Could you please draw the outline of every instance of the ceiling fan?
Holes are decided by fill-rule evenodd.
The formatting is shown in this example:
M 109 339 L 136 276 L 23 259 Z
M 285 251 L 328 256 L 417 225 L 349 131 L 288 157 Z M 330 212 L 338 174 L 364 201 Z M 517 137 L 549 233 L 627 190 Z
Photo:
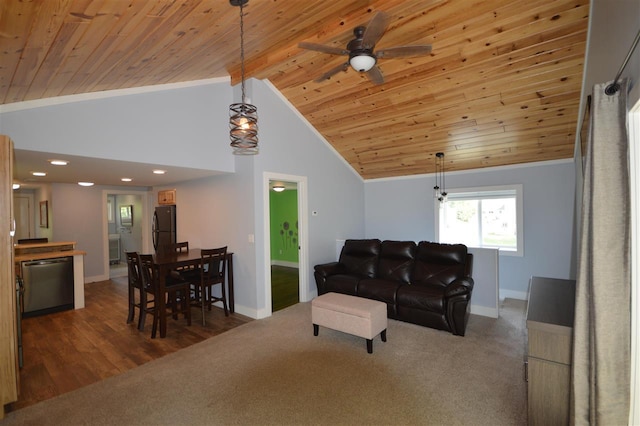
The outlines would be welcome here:
M 300 48 L 317 51 L 330 54 L 350 56 L 348 61 L 328 71 L 314 81 L 319 82 L 324 81 L 340 71 L 346 71 L 350 65 L 355 70 L 359 72 L 365 72 L 370 80 L 375 84 L 382 84 L 385 80 L 380 70 L 376 65 L 378 59 L 421 56 L 429 54 L 432 49 L 431 45 L 420 45 L 400 46 L 383 49 L 374 52 L 375 45 L 385 32 L 390 20 L 389 14 L 379 11 L 371 20 L 367 26 L 359 26 L 354 29 L 355 38 L 348 43 L 345 49 L 313 43 L 302 42 L 298 44 Z

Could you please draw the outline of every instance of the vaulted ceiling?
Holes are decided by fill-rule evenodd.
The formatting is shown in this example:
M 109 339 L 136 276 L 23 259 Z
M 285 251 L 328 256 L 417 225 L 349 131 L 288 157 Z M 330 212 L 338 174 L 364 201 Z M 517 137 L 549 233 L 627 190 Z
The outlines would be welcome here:
M 244 7 L 245 77 L 269 80 L 365 179 L 428 173 L 435 171 L 435 152 L 444 152 L 447 172 L 573 157 L 589 16 L 589 0 L 252 0 Z M 239 9 L 223 0 L 3 0 L 0 4 L 0 103 L 4 104 L 58 96 L 230 76 L 234 85 L 241 80 Z M 349 69 L 319 83 L 313 80 L 345 62 L 347 57 L 299 48 L 300 42 L 321 44 L 343 49 L 353 37 L 353 27 L 367 24 L 379 10 L 391 17 L 386 31 L 375 46 L 376 50 L 405 45 L 432 45 L 430 55 L 408 58 L 382 58 L 377 61 L 385 82 L 377 86 L 365 74 Z

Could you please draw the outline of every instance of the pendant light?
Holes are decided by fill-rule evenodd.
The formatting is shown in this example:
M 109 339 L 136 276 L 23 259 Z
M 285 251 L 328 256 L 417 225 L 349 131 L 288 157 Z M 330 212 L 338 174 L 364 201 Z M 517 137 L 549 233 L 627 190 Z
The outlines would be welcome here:
M 233 154 L 240 155 L 255 155 L 259 152 L 258 143 L 257 108 L 253 105 L 246 103 L 245 88 L 244 42 L 243 7 L 249 0 L 230 0 L 231 6 L 240 6 L 240 35 L 241 77 L 241 81 L 242 103 L 235 103 L 230 105 L 230 144 L 233 149 Z
M 444 163 L 444 157 L 446 155 L 442 152 L 437 152 L 436 155 L 436 159 L 435 163 L 436 167 L 435 175 L 436 181 L 434 188 L 434 195 L 437 200 L 442 204 L 446 203 L 447 193 L 445 188 Z

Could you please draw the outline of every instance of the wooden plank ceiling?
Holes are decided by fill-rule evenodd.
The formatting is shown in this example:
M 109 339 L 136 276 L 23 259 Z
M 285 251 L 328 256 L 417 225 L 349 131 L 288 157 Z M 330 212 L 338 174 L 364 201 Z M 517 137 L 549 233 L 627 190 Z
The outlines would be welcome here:
M 589 0 L 339 0 L 250 0 L 244 9 L 246 78 L 268 79 L 365 179 L 433 173 L 435 152 L 444 152 L 447 172 L 573 157 L 589 14 Z M 1 0 L 0 7 L 0 100 L 2 104 L 73 94 L 230 76 L 234 85 L 240 81 L 239 9 L 222 0 Z M 353 37 L 353 27 L 367 24 L 379 10 L 390 14 L 390 24 L 374 49 L 405 45 L 431 44 L 432 54 L 423 57 L 378 59 L 385 83 L 376 86 L 365 75 L 350 69 L 318 84 L 315 79 L 347 58 L 298 48 L 299 41 L 344 48 Z

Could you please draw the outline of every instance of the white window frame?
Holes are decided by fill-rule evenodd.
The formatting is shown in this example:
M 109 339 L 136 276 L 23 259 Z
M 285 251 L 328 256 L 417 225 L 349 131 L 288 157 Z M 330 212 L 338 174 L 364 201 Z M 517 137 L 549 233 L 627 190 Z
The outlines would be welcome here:
M 524 235 L 523 202 L 523 188 L 522 184 L 514 184 L 512 185 L 490 186 L 483 187 L 447 189 L 448 197 L 450 200 L 454 194 L 465 194 L 465 198 L 471 198 L 475 195 L 479 198 L 489 198 L 493 194 L 497 194 L 508 191 L 515 191 L 516 201 L 516 222 L 517 229 L 516 233 L 517 241 L 517 250 L 499 249 L 499 254 L 503 256 L 511 256 L 524 257 Z M 435 233 L 436 241 L 440 242 L 440 204 L 436 199 L 435 206 Z

